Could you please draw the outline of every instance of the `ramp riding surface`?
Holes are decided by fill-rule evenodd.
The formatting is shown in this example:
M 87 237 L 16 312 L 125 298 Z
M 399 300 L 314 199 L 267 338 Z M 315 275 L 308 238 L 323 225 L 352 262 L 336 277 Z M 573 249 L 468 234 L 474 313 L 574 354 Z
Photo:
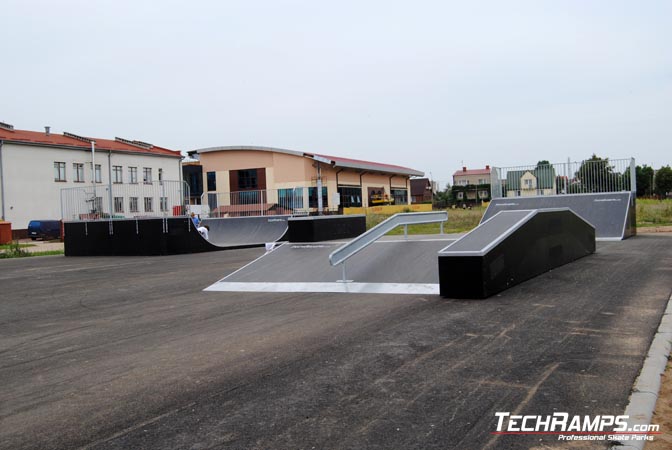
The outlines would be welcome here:
M 621 240 L 636 234 L 636 219 L 635 196 L 629 192 L 619 192 L 615 193 L 575 194 L 526 197 L 510 197 L 493 199 L 481 220 L 481 224 L 502 210 L 523 210 L 568 207 L 596 228 L 596 238 L 600 240 Z
M 656 235 L 598 244 L 597 254 L 543 274 L 489 299 L 476 301 L 446 300 L 434 295 L 405 295 L 203 292 L 203 288 L 264 254 L 262 249 L 151 257 L 47 257 L 0 260 L 2 291 L 0 306 L 0 449 L 31 449 L 334 449 L 417 450 L 472 449 L 606 449 L 606 443 L 559 442 L 556 436 L 495 436 L 497 411 L 515 414 L 621 414 L 672 289 L 672 237 Z
M 261 245 L 281 240 L 287 231 L 289 216 L 255 216 L 253 217 L 217 218 L 203 219 L 203 225 L 209 225 L 209 241 L 213 244 L 219 247 L 254 245 Z

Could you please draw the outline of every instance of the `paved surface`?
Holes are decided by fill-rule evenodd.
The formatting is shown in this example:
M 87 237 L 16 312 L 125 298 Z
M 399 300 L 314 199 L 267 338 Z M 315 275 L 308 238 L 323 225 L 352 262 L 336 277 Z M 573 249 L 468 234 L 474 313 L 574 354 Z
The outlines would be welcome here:
M 187 449 L 225 448 L 290 449 L 380 449 L 581 448 L 576 444 L 559 443 L 549 436 L 494 436 L 496 410 L 542 415 L 564 410 L 572 414 L 621 414 L 672 287 L 672 237 L 653 235 L 599 245 L 598 253 L 552 271 L 485 301 L 446 300 L 433 296 L 318 294 L 275 294 L 203 292 L 203 288 L 264 253 L 256 249 L 161 257 L 31 258 L 0 261 L 0 448 Z

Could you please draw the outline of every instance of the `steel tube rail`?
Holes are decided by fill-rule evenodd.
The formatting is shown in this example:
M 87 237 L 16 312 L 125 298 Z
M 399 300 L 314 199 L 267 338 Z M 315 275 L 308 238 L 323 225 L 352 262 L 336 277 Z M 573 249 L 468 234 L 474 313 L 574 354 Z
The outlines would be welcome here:
M 412 213 L 400 213 L 394 215 L 332 252 L 329 256 L 330 265 L 335 266 L 339 264 L 344 264 L 346 260 L 366 247 L 374 242 L 385 234 L 398 226 L 404 225 L 405 226 L 413 224 L 444 222 L 448 220 L 448 215 L 446 211 L 440 212 Z M 343 266 L 343 281 L 345 281 L 345 269 Z

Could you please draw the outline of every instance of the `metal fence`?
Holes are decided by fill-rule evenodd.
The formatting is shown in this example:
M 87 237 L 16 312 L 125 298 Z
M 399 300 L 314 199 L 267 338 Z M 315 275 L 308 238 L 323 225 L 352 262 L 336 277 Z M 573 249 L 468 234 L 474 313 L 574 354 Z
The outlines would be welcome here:
M 588 193 L 636 191 L 635 168 L 635 159 L 600 160 L 586 160 L 579 162 L 572 162 L 510 167 L 492 167 L 491 172 L 491 180 L 492 198 L 530 196 L 558 195 Z
M 317 190 L 313 188 L 298 187 L 272 190 L 255 190 L 232 192 L 204 192 L 201 198 L 202 211 L 205 216 L 214 217 L 231 217 L 277 215 L 305 215 L 318 210 Z M 322 191 L 323 214 L 338 210 L 337 204 L 330 206 L 326 188 Z
M 189 196 L 189 188 L 186 182 L 165 180 L 148 183 L 137 183 L 129 184 L 115 183 L 106 185 L 98 184 L 91 186 L 61 189 L 61 216 L 64 221 L 75 221 L 109 219 L 121 219 L 143 217 L 159 217 L 180 216 L 186 214 Z

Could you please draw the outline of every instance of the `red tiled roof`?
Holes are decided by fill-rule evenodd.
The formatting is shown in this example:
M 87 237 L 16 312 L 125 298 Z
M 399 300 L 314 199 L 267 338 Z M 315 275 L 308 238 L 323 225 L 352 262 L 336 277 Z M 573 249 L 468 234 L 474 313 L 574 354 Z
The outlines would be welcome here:
M 465 171 L 463 170 L 459 170 L 454 173 L 453 176 L 466 175 L 490 175 L 491 171 L 488 169 L 470 169 Z
M 38 132 L 22 130 L 8 130 L 0 127 L 0 140 L 11 142 L 19 142 L 40 145 L 77 147 L 90 149 L 91 143 L 61 134 L 50 133 L 48 136 L 45 132 Z M 181 157 L 180 151 L 171 150 L 153 145 L 151 148 L 145 148 L 113 140 L 86 137 L 96 142 L 95 146 L 96 150 L 110 150 L 115 151 L 159 155 L 177 157 Z
M 407 167 L 361 160 L 346 158 L 314 153 L 315 156 L 318 156 L 332 160 L 337 166 L 342 165 L 350 167 L 359 165 L 362 166 L 369 166 L 373 169 L 378 168 L 383 171 L 388 172 L 400 172 L 404 173 L 411 172 L 411 173 L 420 176 L 424 173 Z

